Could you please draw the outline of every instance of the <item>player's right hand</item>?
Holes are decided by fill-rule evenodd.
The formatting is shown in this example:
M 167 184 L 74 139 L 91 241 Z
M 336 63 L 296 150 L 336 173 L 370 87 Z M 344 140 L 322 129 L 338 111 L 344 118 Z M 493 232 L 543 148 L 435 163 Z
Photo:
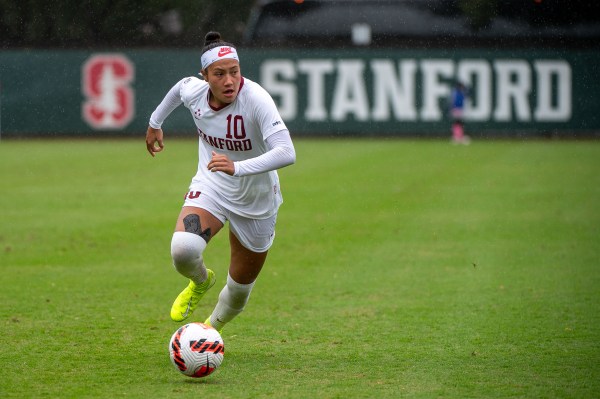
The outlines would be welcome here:
M 147 130 L 146 137 L 146 143 L 147 149 L 151 156 L 154 157 L 156 153 L 160 152 L 164 149 L 163 137 L 163 133 L 162 129 L 155 129 L 149 126 Z

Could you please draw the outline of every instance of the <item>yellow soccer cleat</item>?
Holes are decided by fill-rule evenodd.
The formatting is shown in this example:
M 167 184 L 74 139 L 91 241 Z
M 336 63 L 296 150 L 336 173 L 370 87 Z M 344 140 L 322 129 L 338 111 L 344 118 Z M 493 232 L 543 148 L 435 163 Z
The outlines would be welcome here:
M 180 293 L 174 302 L 171 309 L 170 315 L 173 321 L 180 322 L 186 319 L 191 315 L 206 292 L 215 284 L 216 280 L 215 274 L 211 269 L 207 269 L 208 279 L 200 285 L 196 285 L 193 281 L 190 281 L 189 285 Z

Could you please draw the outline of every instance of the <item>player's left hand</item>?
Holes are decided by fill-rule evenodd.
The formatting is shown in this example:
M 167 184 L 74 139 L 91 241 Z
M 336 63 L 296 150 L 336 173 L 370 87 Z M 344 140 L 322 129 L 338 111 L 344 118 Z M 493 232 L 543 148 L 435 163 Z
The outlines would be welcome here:
M 212 150 L 212 157 L 206 168 L 212 172 L 223 172 L 229 175 L 233 176 L 235 172 L 235 167 L 233 162 L 227 156 L 223 154 L 219 154 Z

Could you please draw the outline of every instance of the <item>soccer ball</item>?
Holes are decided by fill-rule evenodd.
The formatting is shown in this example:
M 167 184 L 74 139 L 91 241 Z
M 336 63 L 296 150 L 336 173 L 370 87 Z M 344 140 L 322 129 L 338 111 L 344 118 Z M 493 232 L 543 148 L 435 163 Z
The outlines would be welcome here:
M 210 326 L 200 323 L 189 323 L 179 328 L 172 336 L 169 344 L 170 358 L 174 366 L 183 374 L 187 376 L 199 378 L 208 376 L 215 371 L 218 366 L 222 363 L 224 355 L 224 344 L 219 332 Z

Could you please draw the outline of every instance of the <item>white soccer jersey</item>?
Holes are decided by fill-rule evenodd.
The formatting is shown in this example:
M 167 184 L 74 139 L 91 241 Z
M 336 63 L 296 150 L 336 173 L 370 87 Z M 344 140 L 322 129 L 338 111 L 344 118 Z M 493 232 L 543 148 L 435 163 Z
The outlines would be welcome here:
M 258 84 L 246 78 L 242 78 L 238 95 L 235 101 L 220 109 L 215 109 L 209 105 L 209 84 L 195 77 L 188 77 L 179 82 L 180 101 L 190 110 L 199 134 L 199 160 L 197 173 L 192 180 L 191 187 L 216 199 L 226 208 L 239 215 L 252 218 L 266 218 L 275 214 L 283 200 L 280 192 L 278 175 L 275 170 L 264 173 L 240 177 L 207 170 L 207 165 L 212 156 L 211 151 L 227 155 L 232 161 L 241 161 L 259 156 L 268 151 L 265 141 L 271 134 L 287 129 L 270 95 Z

